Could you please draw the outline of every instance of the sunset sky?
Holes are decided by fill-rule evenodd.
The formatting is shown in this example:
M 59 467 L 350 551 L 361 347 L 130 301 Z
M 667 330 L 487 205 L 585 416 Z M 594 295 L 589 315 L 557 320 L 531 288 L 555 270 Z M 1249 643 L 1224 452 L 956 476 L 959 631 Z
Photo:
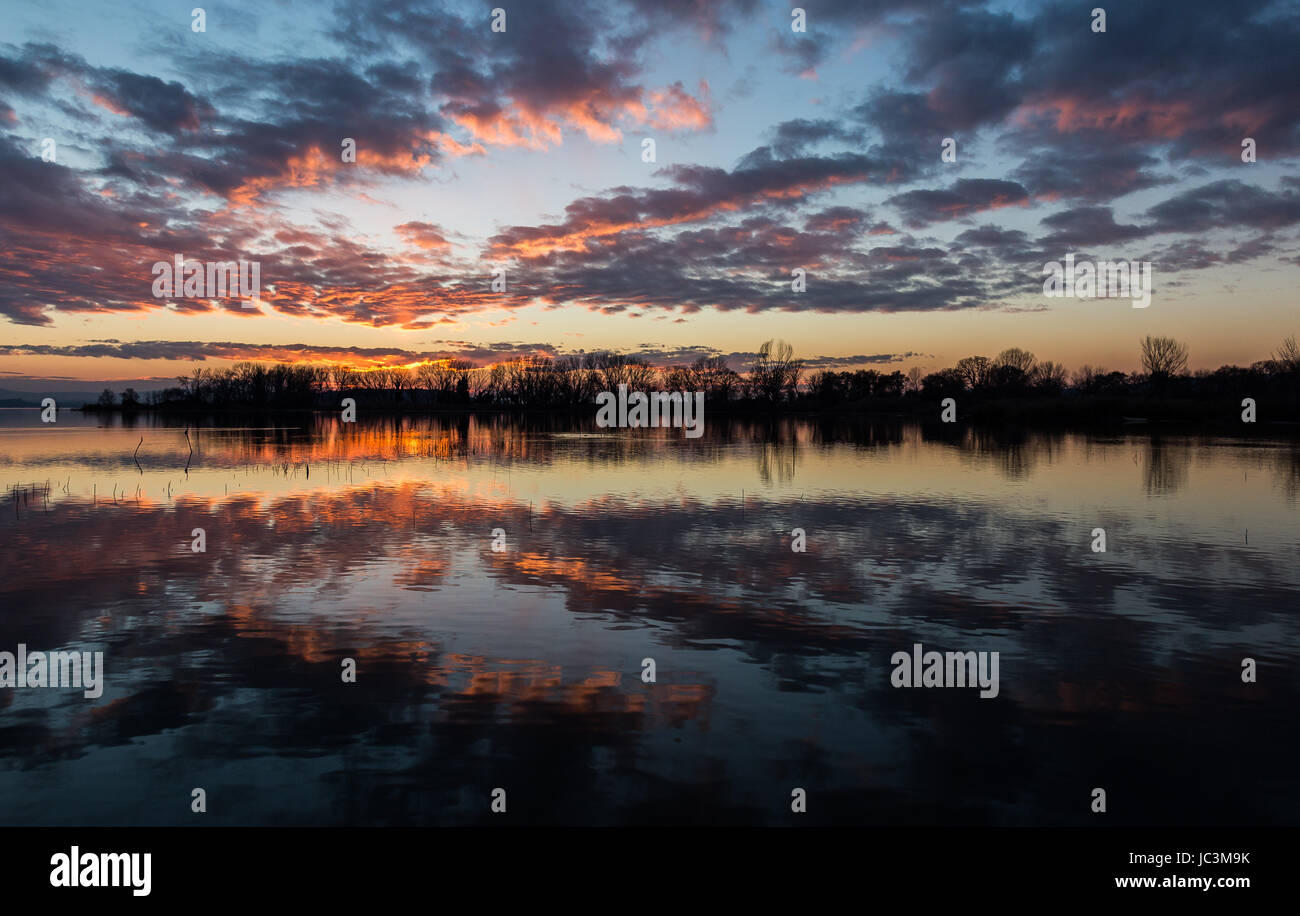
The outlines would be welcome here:
M 665 365 L 721 353 L 743 370 L 762 340 L 784 337 L 813 368 L 937 368 L 1016 345 L 1058 362 L 1136 369 L 1140 336 L 1167 333 L 1189 343 L 1192 368 L 1251 363 L 1300 330 L 1300 2 L 1206 1 L 1107 4 L 1106 32 L 1092 31 L 1094 0 L 1084 3 L 805 1 L 807 32 L 792 32 L 791 4 L 746 0 L 495 0 L 491 2 L 205 3 L 206 32 L 192 31 L 191 3 L 6 2 L 0 40 L 0 387 L 30 387 L 41 379 L 162 379 L 243 359 L 405 363 L 452 356 L 484 364 L 526 354 L 621 348 Z M 1043 265 L 1066 256 L 1152 262 L 1155 292 L 1149 309 L 1133 309 L 1128 299 L 1062 300 L 1043 296 Z M 152 265 L 180 253 L 202 261 L 259 260 L 263 303 L 154 298 Z M 342 162 L 343 138 L 356 139 L 357 162 Z M 943 138 L 956 140 L 957 162 L 941 161 Z M 491 31 L 493 7 L 506 10 L 506 32 Z M 1256 140 L 1258 162 L 1241 161 L 1245 137 Z M 807 291 L 791 291 L 793 269 L 807 270 Z M 507 292 L 491 290 L 493 268 L 505 269 Z M 642 161 L 644 139 L 655 140 L 655 162 Z M 55 162 L 42 161 L 44 139 L 55 141 Z

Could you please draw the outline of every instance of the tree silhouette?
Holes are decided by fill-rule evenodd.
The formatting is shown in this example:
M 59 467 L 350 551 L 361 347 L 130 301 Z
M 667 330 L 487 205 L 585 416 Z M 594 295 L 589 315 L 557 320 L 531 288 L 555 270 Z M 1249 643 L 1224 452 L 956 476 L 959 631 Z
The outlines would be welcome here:
M 1287 372 L 1296 373 L 1300 372 L 1300 349 L 1295 336 L 1291 335 L 1287 337 L 1273 355 L 1273 359 L 1278 363 L 1281 370 Z
M 774 404 L 782 400 L 788 395 L 794 397 L 803 368 L 802 360 L 793 359 L 793 347 L 785 341 L 769 340 L 760 347 L 751 372 L 750 384 L 754 397 Z
M 1188 358 L 1188 347 L 1171 337 L 1155 337 L 1148 335 L 1141 342 L 1141 359 L 1144 369 L 1155 379 L 1164 379 L 1181 372 L 1186 369 Z

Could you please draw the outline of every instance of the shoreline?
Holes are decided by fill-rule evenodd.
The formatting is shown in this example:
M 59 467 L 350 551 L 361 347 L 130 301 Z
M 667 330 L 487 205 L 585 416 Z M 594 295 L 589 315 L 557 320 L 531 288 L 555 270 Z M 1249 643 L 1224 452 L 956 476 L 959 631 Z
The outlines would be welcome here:
M 705 416 L 756 421 L 807 420 L 918 421 L 937 428 L 974 424 L 987 427 L 1022 427 L 1030 429 L 1151 430 L 1169 431 L 1181 429 L 1219 434 L 1248 434 L 1266 429 L 1273 433 L 1300 433 L 1300 422 L 1293 404 L 1264 399 L 1257 403 L 1257 420 L 1244 423 L 1239 401 L 1233 399 L 1195 400 L 1173 398 L 1080 396 L 1062 398 L 958 399 L 956 422 L 941 422 L 941 403 L 917 398 L 882 399 L 846 404 L 795 403 L 775 406 L 752 402 L 706 403 Z M 426 416 L 585 417 L 594 421 L 597 406 L 507 406 L 472 404 L 358 403 L 357 408 L 363 418 Z M 166 406 L 142 405 L 135 407 L 85 405 L 69 408 L 90 415 L 132 418 L 146 415 L 181 419 L 208 416 L 277 416 L 305 414 L 337 414 L 341 408 L 318 406 Z

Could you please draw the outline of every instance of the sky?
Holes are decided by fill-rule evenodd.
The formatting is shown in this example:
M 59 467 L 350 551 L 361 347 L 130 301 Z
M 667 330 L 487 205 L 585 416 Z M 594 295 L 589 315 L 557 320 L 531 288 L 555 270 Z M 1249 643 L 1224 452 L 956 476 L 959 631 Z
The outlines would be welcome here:
M 757 0 L 547 0 L 477 2 L 207 3 L 199 26 L 191 4 L 5 1 L 0 19 L 0 388 L 36 388 L 50 380 L 158 380 L 243 360 L 304 360 L 364 366 L 457 357 L 483 365 L 524 355 L 619 349 L 667 366 L 719 354 L 743 371 L 763 340 L 787 339 L 810 368 L 936 369 L 1016 346 L 1071 367 L 1138 368 L 1138 338 L 1165 333 L 1188 343 L 1192 368 L 1252 363 L 1299 329 L 1300 229 L 1300 2 L 1113 3 L 1099 32 L 1096 3 L 836 0 L 793 5 Z M 1043 266 L 1066 256 L 1151 263 L 1154 291 L 1149 308 L 1135 309 L 1128 298 L 1047 298 Z M 180 255 L 203 262 L 257 261 L 259 301 L 155 296 L 154 265 Z M 1255 161 L 1243 161 L 1244 139 L 1254 140 Z

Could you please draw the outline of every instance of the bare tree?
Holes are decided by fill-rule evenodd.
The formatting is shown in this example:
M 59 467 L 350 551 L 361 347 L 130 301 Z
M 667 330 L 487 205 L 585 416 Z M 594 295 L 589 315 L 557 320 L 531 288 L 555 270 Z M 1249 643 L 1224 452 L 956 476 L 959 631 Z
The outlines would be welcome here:
M 1141 340 L 1141 358 L 1142 364 L 1147 373 L 1154 377 L 1162 378 L 1178 374 L 1186 369 L 1188 358 L 1188 347 L 1171 337 L 1153 337 L 1149 335 Z
M 644 390 L 653 381 L 654 371 L 644 359 L 615 352 L 595 352 L 586 355 L 586 366 L 594 373 L 601 390 L 614 392 L 620 384 L 625 384 L 629 391 Z
M 1106 374 L 1104 367 L 1095 367 L 1089 364 L 1084 364 L 1072 376 L 1072 386 L 1080 391 L 1089 392 L 1096 386 L 1098 378 Z
M 1032 372 L 1036 360 L 1033 353 L 1019 348 L 1009 348 L 998 354 L 994 361 L 995 367 L 1009 367 L 1017 369 L 1027 376 Z
M 627 370 L 629 391 L 646 391 L 653 390 L 658 387 L 658 371 L 641 357 L 630 357 L 627 364 Z
M 1291 335 L 1287 337 L 1273 355 L 1274 360 L 1282 371 L 1295 373 L 1300 371 L 1300 349 L 1295 336 Z
M 690 368 L 691 390 L 703 390 L 710 400 L 726 401 L 730 399 L 739 385 L 739 375 L 727 366 L 725 356 L 699 357 Z
M 388 385 L 393 391 L 395 401 L 400 401 L 402 397 L 402 391 L 414 387 L 414 379 L 412 371 L 406 366 L 399 365 L 392 367 L 388 370 Z
M 1067 372 L 1064 365 L 1048 360 L 1036 364 L 1030 374 L 1030 384 L 1041 390 L 1058 393 L 1065 387 Z
M 775 403 L 787 396 L 794 397 L 803 368 L 802 360 L 793 359 L 793 346 L 781 340 L 769 340 L 760 347 L 750 375 L 750 386 L 756 398 Z
M 983 387 L 989 382 L 993 364 L 986 356 L 969 356 L 958 361 L 955 370 L 968 388 L 973 390 Z
M 444 360 L 422 363 L 417 370 L 418 383 L 424 388 L 437 400 L 441 400 L 449 396 L 458 381 L 459 374 L 450 361 Z

